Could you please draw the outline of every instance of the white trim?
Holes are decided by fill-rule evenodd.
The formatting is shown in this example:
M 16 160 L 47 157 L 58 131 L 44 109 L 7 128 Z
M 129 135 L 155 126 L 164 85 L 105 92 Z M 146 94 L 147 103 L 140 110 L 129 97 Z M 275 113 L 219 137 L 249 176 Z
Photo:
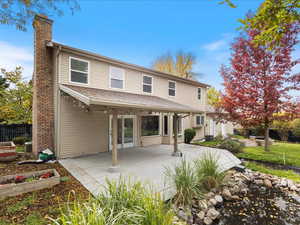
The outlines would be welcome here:
M 63 91 L 75 98 L 83 102 L 88 105 L 90 105 L 90 98 L 84 95 L 69 88 L 60 84 L 60 87 L 59 88 Z
M 170 80 L 168 80 L 168 96 L 171 97 L 176 97 L 176 91 L 177 93 L 176 89 L 177 85 L 176 81 Z M 172 82 L 175 84 L 175 88 L 174 89 L 169 87 L 169 83 Z M 170 89 L 175 91 L 175 95 L 173 96 L 169 94 L 169 91 Z
M 75 84 L 85 85 L 86 86 L 90 84 L 90 61 L 74 57 L 70 56 L 69 57 L 69 82 Z M 73 59 L 79 61 L 85 62 L 88 63 L 88 71 L 86 72 L 84 72 L 76 70 L 71 69 L 71 60 Z M 87 83 L 77 82 L 72 81 L 71 78 L 71 71 L 77 72 L 85 74 L 87 74 Z
M 119 90 L 125 90 L 125 69 L 119 67 L 113 66 L 110 65 L 109 68 L 109 88 Z M 122 88 L 113 87 L 111 86 L 111 82 L 112 76 L 111 78 L 112 72 L 112 68 L 116 68 L 121 70 L 122 72 L 122 78 L 123 84 Z M 118 80 L 117 78 L 116 80 Z
M 153 76 L 148 75 L 146 74 L 142 74 L 142 93 L 149 94 L 153 94 L 153 90 L 154 86 L 153 83 L 154 85 L 154 80 Z M 144 85 L 148 85 L 149 87 L 149 84 L 144 84 L 144 77 L 150 77 L 151 79 L 151 92 L 145 92 L 143 87 Z

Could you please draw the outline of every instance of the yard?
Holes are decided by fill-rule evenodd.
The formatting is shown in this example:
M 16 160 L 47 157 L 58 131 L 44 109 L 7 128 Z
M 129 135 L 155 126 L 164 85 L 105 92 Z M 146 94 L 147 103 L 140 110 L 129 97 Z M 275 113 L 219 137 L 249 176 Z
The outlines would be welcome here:
M 61 183 L 51 188 L 25 194 L 14 197 L 10 197 L 0 201 L 0 225 L 14 225 L 18 224 L 33 225 L 49 224 L 50 221 L 46 217 L 56 218 L 60 213 L 60 211 L 68 200 L 73 201 L 74 197 L 71 193 L 73 190 L 76 194 L 76 198 L 82 201 L 89 198 L 89 192 L 72 176 L 61 166 L 57 163 L 51 164 L 44 164 L 16 165 L 16 162 L 22 160 L 32 158 L 29 156 L 25 157 L 25 153 L 21 153 L 16 161 L 9 163 L 0 163 L 0 174 L 3 175 L 15 174 L 19 172 L 27 172 L 55 168 L 61 176 Z
M 286 143 L 279 142 L 275 142 L 271 147 L 270 145 L 270 151 L 268 152 L 264 151 L 262 147 L 248 147 L 244 148 L 242 153 L 237 154 L 238 157 L 247 159 L 263 161 L 273 163 L 286 165 L 300 167 L 300 144 Z

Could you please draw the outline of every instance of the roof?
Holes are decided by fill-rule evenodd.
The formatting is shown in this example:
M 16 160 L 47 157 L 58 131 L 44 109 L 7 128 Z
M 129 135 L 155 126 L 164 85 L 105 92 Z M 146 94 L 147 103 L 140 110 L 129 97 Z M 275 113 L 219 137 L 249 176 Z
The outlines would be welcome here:
M 97 60 L 108 63 L 113 65 L 122 67 L 142 72 L 142 73 L 146 73 L 158 76 L 165 78 L 174 80 L 193 85 L 199 87 L 210 87 L 210 85 L 203 83 L 199 82 L 195 80 L 184 78 L 171 74 L 151 69 L 133 64 L 121 61 L 111 58 L 94 53 L 65 45 L 64 45 L 60 43 L 50 41 L 47 44 L 48 47 L 58 47 L 63 51 L 83 56 Z
M 201 113 L 205 111 L 205 109 L 199 109 L 193 108 L 189 106 L 181 104 L 159 97 L 150 95 L 145 95 L 135 94 L 124 92 L 115 91 L 100 89 L 84 87 L 78 86 L 61 84 L 60 89 L 64 92 L 86 104 L 87 105 L 98 105 L 107 106 L 115 108 L 119 108 L 121 107 L 126 108 L 148 110 L 160 112 L 166 112 L 189 113 Z

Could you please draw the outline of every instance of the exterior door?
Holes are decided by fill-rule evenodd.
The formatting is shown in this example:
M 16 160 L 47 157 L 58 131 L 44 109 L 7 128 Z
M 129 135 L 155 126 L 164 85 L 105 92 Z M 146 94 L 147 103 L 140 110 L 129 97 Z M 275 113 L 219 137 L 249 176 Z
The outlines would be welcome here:
M 117 139 L 118 149 L 133 147 L 134 145 L 134 117 L 132 116 L 121 116 L 118 118 L 118 122 L 117 135 L 118 135 Z M 110 118 L 110 149 L 112 149 L 112 140 L 111 136 L 112 130 L 112 118 Z

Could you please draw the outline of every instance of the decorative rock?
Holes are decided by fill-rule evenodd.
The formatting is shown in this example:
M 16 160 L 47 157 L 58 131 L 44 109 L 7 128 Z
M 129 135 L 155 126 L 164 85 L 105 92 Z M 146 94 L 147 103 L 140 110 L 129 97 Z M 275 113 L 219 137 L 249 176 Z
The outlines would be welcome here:
M 212 224 L 213 221 L 209 218 L 207 217 L 205 217 L 203 221 L 204 223 L 204 224 L 208 225 Z
M 209 200 L 209 203 L 213 206 L 217 205 L 218 201 L 217 203 L 217 200 L 216 200 L 213 198 Z
M 223 201 L 223 200 L 222 196 L 218 195 L 217 196 L 216 194 L 215 199 L 217 202 L 218 203 L 222 203 Z
M 203 220 L 205 216 L 205 212 L 204 211 L 200 211 L 197 215 L 200 220 Z
M 198 202 L 198 206 L 203 210 L 206 210 L 208 207 L 206 200 L 201 200 Z
M 210 193 L 205 194 L 205 197 L 208 198 L 208 199 L 213 197 L 214 195 L 214 193 L 212 192 L 208 192 Z
M 293 184 L 290 188 L 291 191 L 298 191 L 298 188 L 294 185 Z
M 287 186 L 287 184 L 286 180 L 281 180 L 280 185 L 280 186 L 285 187 Z
M 229 199 L 231 198 L 231 192 L 226 188 L 225 188 L 222 193 L 223 197 L 228 200 Z
M 269 188 L 273 187 L 272 186 L 272 184 L 270 180 L 269 179 L 265 179 L 264 181 L 264 185 Z
M 236 195 L 234 195 L 230 197 L 232 198 L 230 199 L 235 200 L 240 200 L 240 197 Z
M 263 181 L 261 179 L 257 179 L 253 181 L 255 182 L 254 183 L 258 185 L 263 185 Z
M 183 210 L 179 210 L 177 216 L 183 220 L 187 221 L 188 220 L 188 216 L 187 215 Z
M 206 216 L 212 220 L 214 220 L 221 215 L 220 214 L 217 210 L 214 209 L 216 208 L 210 208 L 207 213 Z

